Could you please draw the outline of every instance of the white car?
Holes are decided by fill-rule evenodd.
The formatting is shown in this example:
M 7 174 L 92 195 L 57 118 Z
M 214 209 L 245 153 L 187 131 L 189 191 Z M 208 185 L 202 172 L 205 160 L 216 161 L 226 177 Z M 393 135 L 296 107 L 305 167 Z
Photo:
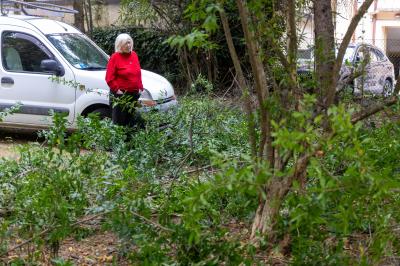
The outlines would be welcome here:
M 345 79 L 350 73 L 354 72 L 359 75 L 353 82 L 354 90 L 354 94 L 360 94 L 362 91 L 374 94 L 381 94 L 384 96 L 390 96 L 393 92 L 395 78 L 393 65 L 386 56 L 383 51 L 377 47 L 370 44 L 359 43 L 357 44 L 351 44 L 347 47 L 342 68 L 340 72 L 340 78 Z
M 340 72 L 340 81 L 345 81 L 352 76 L 358 76 L 354 79 L 350 79 L 351 83 L 350 84 L 354 90 L 354 94 L 360 94 L 363 92 L 367 92 L 378 95 L 379 94 L 386 96 L 390 95 L 393 91 L 395 79 L 394 71 L 394 67 L 382 50 L 377 47 L 370 44 L 362 43 L 353 43 L 348 45 L 343 59 L 343 63 Z M 299 56 L 298 61 L 298 74 L 305 78 L 303 79 L 311 78 L 314 67 L 314 61 L 313 50 L 311 49 L 301 50 L 298 52 Z
M 49 115 L 50 110 L 66 113 L 70 129 L 74 128 L 77 117 L 81 115 L 85 116 L 93 111 L 105 116 L 109 116 L 109 88 L 105 81 L 105 71 L 109 56 L 85 35 L 75 28 L 69 25 L 58 21 L 30 16 L 9 15 L 11 16 L 0 16 L 0 31 L 1 41 L 0 54 L 1 58 L 0 75 L 0 111 L 16 105 L 20 105 L 18 112 L 8 116 L 0 123 L 0 127 L 11 128 L 37 129 L 49 126 L 51 119 Z M 145 90 L 140 100 L 142 104 L 142 112 L 150 109 L 167 110 L 177 105 L 176 97 L 172 85 L 163 76 L 142 69 L 142 79 Z

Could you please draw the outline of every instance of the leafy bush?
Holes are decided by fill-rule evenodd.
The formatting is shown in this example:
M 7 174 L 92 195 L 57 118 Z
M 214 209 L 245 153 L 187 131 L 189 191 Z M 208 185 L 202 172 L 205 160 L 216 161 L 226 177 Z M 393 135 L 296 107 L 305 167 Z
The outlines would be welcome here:
M 243 153 L 248 144 L 244 141 L 246 130 L 243 114 L 235 107 L 226 107 L 210 99 L 195 100 L 190 98 L 181 100 L 181 108 L 173 113 L 149 113 L 144 116 L 149 121 L 145 130 L 132 132 L 111 124 L 109 120 L 100 121 L 97 117 L 82 118 L 78 119 L 78 129 L 69 136 L 66 132 L 66 118 L 54 113 L 52 129 L 40 133 L 46 138 L 46 145 L 27 145 L 19 147 L 20 161 L 0 160 L 1 210 L 7 210 L 7 218 L 0 217 L 1 235 L 7 237 L 1 242 L 3 250 L 7 250 L 8 235 L 16 235 L 24 239 L 32 238 L 37 247 L 45 245 L 51 248 L 56 258 L 60 242 L 66 237 L 72 235 L 79 222 L 85 215 L 93 213 L 103 213 L 107 216 L 106 223 L 125 239 L 128 246 L 141 244 L 144 248 L 137 252 L 128 251 L 127 255 L 133 260 L 149 256 L 156 248 L 159 252 L 159 261 L 171 261 L 170 253 L 159 247 L 165 245 L 166 238 L 156 233 L 153 224 L 144 222 L 142 217 L 149 219 L 153 211 L 159 210 L 159 224 L 170 227 L 181 248 L 186 247 L 187 236 L 191 232 L 173 223 L 171 217 L 176 212 L 182 212 L 185 208 L 183 204 L 186 193 L 197 188 L 199 179 L 194 179 L 182 173 L 198 168 L 211 166 L 210 155 L 223 152 L 227 158 Z M 202 260 L 213 248 L 220 249 L 219 238 L 215 238 L 205 250 L 184 260 Z M 223 255 L 230 257 L 230 249 L 226 248 Z M 167 128 L 160 130 L 160 124 L 166 124 Z M 112 153 L 104 152 L 111 149 Z
M 326 156 L 314 159 L 309 168 L 310 185 L 304 192 L 294 191 L 287 202 L 287 212 L 282 221 L 282 226 L 287 225 L 293 239 L 292 252 L 295 264 L 309 264 L 314 265 L 327 264 L 331 265 L 344 264 L 350 265 L 359 264 L 381 264 L 385 258 L 396 254 L 399 249 L 398 244 L 398 237 L 393 233 L 394 225 L 400 222 L 398 212 L 394 211 L 400 200 L 397 192 L 400 187 L 400 162 L 396 159 L 400 148 L 398 140 L 392 137 L 400 134 L 400 123 L 390 123 L 372 131 L 367 131 L 358 127 L 343 129 L 332 142 L 328 142 L 324 149 Z
M 0 159 L 0 259 L 9 248 L 13 238 L 32 239 L 38 250 L 44 246 L 51 248 L 55 257 L 61 240 L 79 233 L 79 221 L 91 214 L 103 215 L 103 227 L 116 233 L 121 239 L 120 255 L 130 260 L 131 264 L 149 264 L 252 265 L 260 262 L 254 248 L 247 241 L 252 219 L 257 206 L 260 186 L 268 181 L 271 175 L 268 165 L 256 164 L 250 159 L 247 138 L 247 124 L 241 109 L 201 96 L 194 95 L 182 99 L 180 109 L 170 113 L 151 112 L 144 115 L 147 122 L 146 129 L 133 132 L 96 117 L 80 118 L 76 132 L 66 134 L 65 117 L 55 113 L 53 127 L 42 133 L 47 142 L 42 145 L 24 145 L 19 148 L 20 156 L 19 161 Z M 277 229 L 279 235 L 287 235 L 290 240 L 285 248 L 294 264 L 327 265 L 380 264 L 389 256 L 398 255 L 400 237 L 396 233 L 400 217 L 397 209 L 400 202 L 397 193 L 400 186 L 400 165 L 397 155 L 400 151 L 400 143 L 394 136 L 400 135 L 400 123 L 389 123 L 379 128 L 371 129 L 351 125 L 348 114 L 340 107 L 330 111 L 335 137 L 323 144 L 308 169 L 308 187 L 297 185 L 284 203 Z M 276 122 L 275 141 L 288 149 L 296 149 L 296 137 L 312 142 L 316 135 L 312 132 L 281 131 Z M 21 258 L 13 262 L 22 264 L 35 263 L 39 258 L 38 251 L 25 259 Z M 305 105 L 304 112 L 292 114 L 298 123 L 305 123 L 309 114 Z M 56 258 L 54 263 L 70 263 Z M 281 246 L 276 246 L 277 252 L 284 252 Z M 254 166 L 258 174 L 254 175 Z

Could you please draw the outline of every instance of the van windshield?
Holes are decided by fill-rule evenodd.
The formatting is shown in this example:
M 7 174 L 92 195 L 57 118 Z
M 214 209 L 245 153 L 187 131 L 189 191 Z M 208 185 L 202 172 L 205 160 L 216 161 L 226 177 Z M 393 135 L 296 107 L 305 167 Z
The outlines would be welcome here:
M 84 35 L 80 34 L 55 34 L 51 35 L 46 35 L 50 41 L 56 48 L 67 60 L 73 66 L 78 69 L 85 70 L 102 70 L 106 69 L 107 64 L 108 60 L 107 56 L 98 48 Z

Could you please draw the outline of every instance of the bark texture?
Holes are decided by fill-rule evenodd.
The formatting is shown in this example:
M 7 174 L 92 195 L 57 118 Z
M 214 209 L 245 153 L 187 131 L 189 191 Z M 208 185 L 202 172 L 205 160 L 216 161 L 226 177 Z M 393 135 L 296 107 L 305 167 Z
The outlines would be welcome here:
M 314 2 L 314 6 L 315 42 L 315 60 L 316 72 L 315 74 L 319 89 L 318 92 L 318 96 L 319 105 L 322 110 L 326 110 L 333 101 L 335 93 L 335 88 L 332 89 L 332 74 L 334 70 L 335 59 L 334 46 L 334 28 L 332 16 L 332 11 L 331 0 L 319 0 Z
M 79 12 L 76 14 L 74 14 L 74 26 L 80 30 L 80 31 L 85 32 L 84 19 L 84 14 L 83 1 L 79 0 L 74 0 L 73 3 L 73 9 L 74 9 Z

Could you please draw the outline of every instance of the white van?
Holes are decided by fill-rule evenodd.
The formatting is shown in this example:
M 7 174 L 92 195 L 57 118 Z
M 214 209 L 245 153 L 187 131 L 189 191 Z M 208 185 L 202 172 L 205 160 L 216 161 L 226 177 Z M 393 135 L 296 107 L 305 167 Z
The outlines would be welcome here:
M 74 127 L 76 119 L 79 115 L 85 116 L 93 111 L 109 117 L 109 88 L 105 81 L 105 71 L 109 56 L 85 35 L 75 28 L 69 25 L 58 21 L 31 16 L 12 15 L 6 16 L 2 15 L 0 19 L 0 111 L 15 105 L 19 103 L 20 107 L 17 113 L 8 116 L 0 123 L 0 127 L 32 129 L 47 127 L 51 122 L 49 111 L 66 113 L 70 128 Z M 167 110 L 177 105 L 173 87 L 166 79 L 159 75 L 142 69 L 142 79 L 145 90 L 141 99 L 143 111 L 153 108 L 161 110 Z

